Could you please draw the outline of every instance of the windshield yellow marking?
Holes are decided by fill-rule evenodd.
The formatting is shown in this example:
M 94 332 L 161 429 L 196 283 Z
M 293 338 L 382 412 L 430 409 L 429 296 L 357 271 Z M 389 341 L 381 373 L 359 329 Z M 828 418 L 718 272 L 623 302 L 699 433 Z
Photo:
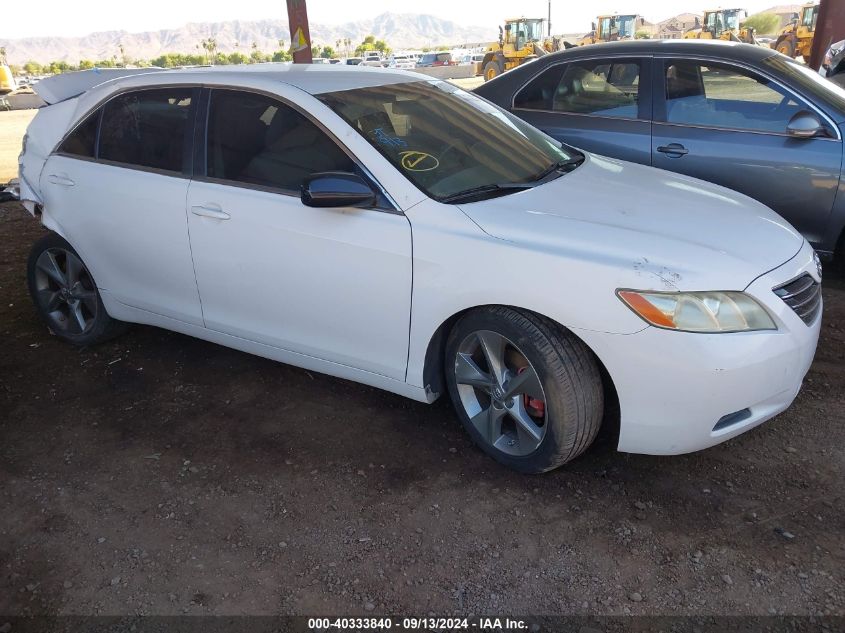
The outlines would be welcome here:
M 400 163 L 403 168 L 410 171 L 429 171 L 439 167 L 439 160 L 432 155 L 424 152 L 414 151 L 404 151 L 400 153 L 401 159 Z

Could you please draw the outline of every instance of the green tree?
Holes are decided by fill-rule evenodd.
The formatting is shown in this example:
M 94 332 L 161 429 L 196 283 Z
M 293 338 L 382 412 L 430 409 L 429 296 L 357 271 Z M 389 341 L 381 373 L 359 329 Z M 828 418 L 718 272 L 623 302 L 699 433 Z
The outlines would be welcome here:
M 0 64 L 6 65 L 8 63 L 7 60 L 7 55 L 6 48 L 4 47 L 0 47 Z
M 744 27 L 753 28 L 757 34 L 764 35 L 771 35 L 776 33 L 780 26 L 780 18 L 777 14 L 769 13 L 761 13 L 750 16 L 744 23 Z
M 320 52 L 320 57 L 327 59 L 331 59 L 335 57 L 336 53 L 334 48 L 328 45 L 322 47 L 322 49 Z
M 313 58 L 319 58 L 321 55 L 321 47 L 318 45 L 312 45 L 311 49 L 312 57 Z
M 228 60 L 230 64 L 235 65 L 245 64 L 249 63 L 249 58 L 244 54 L 240 52 L 233 52 L 228 55 Z
M 644 30 L 640 30 L 635 33 L 635 39 L 650 39 L 651 35 L 649 31 Z
M 215 56 L 218 47 L 216 39 L 212 38 L 202 39 L 199 46 L 206 51 L 206 59 L 205 63 L 208 64 L 212 62 Z
M 95 64 L 96 63 L 90 60 L 80 60 L 78 67 L 81 70 L 86 70 L 94 68 Z
M 39 75 L 44 73 L 44 68 L 40 63 L 33 61 L 27 61 L 23 67 L 25 72 L 30 75 Z

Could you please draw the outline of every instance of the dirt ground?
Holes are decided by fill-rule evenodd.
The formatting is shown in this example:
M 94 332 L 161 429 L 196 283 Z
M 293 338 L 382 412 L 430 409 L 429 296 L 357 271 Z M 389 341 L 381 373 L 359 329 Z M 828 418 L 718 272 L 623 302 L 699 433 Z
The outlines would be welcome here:
M 824 327 L 816 360 L 796 403 L 786 413 L 733 441 L 697 454 L 664 458 L 619 454 L 605 437 L 572 464 L 544 476 L 523 476 L 501 468 L 471 445 L 446 400 L 428 406 L 345 381 L 326 377 L 150 327 L 135 327 L 119 340 L 91 349 L 76 350 L 54 339 L 37 319 L 25 288 L 26 251 L 42 230 L 17 203 L 0 206 L 0 615 L 55 614 L 643 614 L 845 614 L 845 523 L 842 486 L 845 462 L 845 285 L 840 278 L 826 281 Z
M 32 109 L 30 110 L 0 111 L 0 185 L 7 183 L 11 179 L 17 176 L 18 169 L 17 158 L 21 149 L 21 141 L 27 127 L 37 111 Z

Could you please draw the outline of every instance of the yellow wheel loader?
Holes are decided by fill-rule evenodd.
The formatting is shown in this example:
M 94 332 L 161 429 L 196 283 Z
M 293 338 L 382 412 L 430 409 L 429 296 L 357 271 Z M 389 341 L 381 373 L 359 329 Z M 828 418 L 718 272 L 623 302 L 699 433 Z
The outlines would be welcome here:
M 597 16 L 597 21 L 592 23 L 592 31 L 577 41 L 576 45 L 581 46 L 599 43 L 634 39 L 638 28 L 644 26 L 645 20 L 641 16 L 634 14 L 622 14 Z
M 753 29 L 745 27 L 743 23 L 748 16 L 746 9 L 715 9 L 705 11 L 701 28 L 691 29 L 684 34 L 684 39 L 716 39 L 757 44 Z
M 559 49 L 566 45 L 557 39 L 544 39 L 543 34 L 544 19 L 532 18 L 515 18 L 506 20 L 504 28 L 499 27 L 499 40 L 488 48 L 481 63 L 482 72 L 485 82 L 505 72 L 522 64 Z
M 13 92 L 16 88 L 16 84 L 12 73 L 9 66 L 0 63 L 0 95 L 4 95 Z
M 772 47 L 779 52 L 792 58 L 801 55 L 806 63 L 809 63 L 815 30 L 818 17 L 819 5 L 814 3 L 810 3 L 802 6 L 800 15 L 794 14 L 791 23 L 782 29 Z

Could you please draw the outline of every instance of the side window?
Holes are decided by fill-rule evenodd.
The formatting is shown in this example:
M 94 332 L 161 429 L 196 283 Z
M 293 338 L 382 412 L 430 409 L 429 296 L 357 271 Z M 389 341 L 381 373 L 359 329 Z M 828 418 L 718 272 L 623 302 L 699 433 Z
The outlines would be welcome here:
M 212 90 L 207 135 L 207 173 L 208 177 L 275 188 L 298 193 L 303 180 L 312 173 L 328 171 L 356 171 L 356 165 L 338 145 L 304 115 L 272 98 L 252 93 L 227 90 Z
M 99 109 L 93 113 L 70 134 L 59 147 L 58 152 L 75 156 L 91 158 L 95 157 L 97 133 L 100 115 L 101 111 Z
M 639 107 L 639 83 L 641 67 L 639 60 L 588 60 L 552 66 L 533 80 L 515 96 L 514 108 L 581 114 L 592 114 L 612 117 L 637 118 Z
M 131 165 L 177 172 L 182 172 L 186 130 L 188 126 L 192 88 L 168 88 L 131 92 L 115 98 L 105 104 L 100 129 L 100 137 L 98 158 Z
M 765 132 L 784 133 L 791 117 L 808 106 L 778 85 L 748 71 L 726 65 L 677 60 L 668 60 L 665 67 L 666 105 L 666 119 L 669 123 Z

